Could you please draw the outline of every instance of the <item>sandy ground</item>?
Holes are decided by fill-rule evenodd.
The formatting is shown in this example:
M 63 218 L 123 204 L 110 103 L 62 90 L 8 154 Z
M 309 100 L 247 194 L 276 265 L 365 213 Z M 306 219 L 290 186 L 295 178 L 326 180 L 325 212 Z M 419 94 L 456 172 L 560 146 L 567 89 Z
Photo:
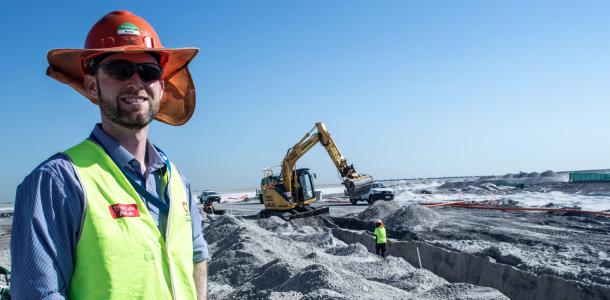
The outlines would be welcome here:
M 569 184 L 564 181 L 547 179 L 534 185 L 530 176 L 528 185 L 520 187 L 497 185 L 486 180 L 476 179 L 444 181 L 440 180 L 402 180 L 385 182 L 396 190 L 396 200 L 389 202 L 380 201 L 371 207 L 363 203 L 356 206 L 350 205 L 338 189 L 324 190 L 322 202 L 315 205 L 330 206 L 331 217 L 344 217 L 368 221 L 379 218 L 384 220 L 396 239 L 413 239 L 423 241 L 447 249 L 489 258 L 493 261 L 539 275 L 549 275 L 610 289 L 610 217 L 575 215 L 557 215 L 544 213 L 492 211 L 444 207 L 432 209 L 415 204 L 430 202 L 443 202 L 459 200 L 492 201 L 515 207 L 544 207 L 571 208 L 595 211 L 607 211 L 610 207 L 610 184 L 604 183 L 582 184 Z M 236 214 L 254 213 L 262 207 L 253 201 L 241 203 L 224 203 Z M 372 229 L 357 226 L 353 229 L 368 231 Z M 349 223 L 342 225 L 349 228 Z
M 450 283 L 424 269 L 416 269 L 401 258 L 389 257 L 385 259 L 368 252 L 364 246 L 357 244 L 348 245 L 333 237 L 331 231 L 310 219 L 287 222 L 276 217 L 260 220 L 247 220 L 232 216 L 214 216 L 206 218 L 205 230 L 212 255 L 209 266 L 210 281 L 209 286 L 211 299 L 388 299 L 508 299 L 496 290 L 462 283 Z
M 588 215 L 563 215 L 529 212 L 511 212 L 443 207 L 431 209 L 413 205 L 417 203 L 460 200 L 489 201 L 513 207 L 571 208 L 594 211 L 610 211 L 610 183 L 573 184 L 565 182 L 565 174 L 554 178 L 546 177 L 538 183 L 536 177 L 523 177 L 529 183 L 516 189 L 514 185 L 496 185 L 488 178 L 448 181 L 402 181 L 388 182 L 397 192 L 396 201 L 381 203 L 377 209 L 368 209 L 368 213 L 348 214 L 361 219 L 381 218 L 388 221 L 388 228 L 401 232 L 407 237 L 422 240 L 448 249 L 492 258 L 500 263 L 510 265 L 522 270 L 540 274 L 552 275 L 571 280 L 610 287 L 610 217 Z
M 444 207 L 433 209 L 414 204 L 403 206 L 395 202 L 377 202 L 368 209 L 352 216 L 357 219 L 370 221 L 376 219 L 386 220 L 387 228 L 393 231 L 394 237 L 421 240 L 447 249 L 491 258 L 500 263 L 510 265 L 522 270 L 540 275 L 545 274 L 583 282 L 587 284 L 598 284 L 610 288 L 610 261 L 607 253 L 610 248 L 610 218 L 595 216 L 570 216 L 523 212 L 508 212 Z
M 552 215 L 544 213 L 508 212 L 444 207 L 431 209 L 417 204 L 467 199 L 476 201 L 491 200 L 522 207 L 565 207 L 597 211 L 610 210 L 610 184 L 571 184 L 551 180 L 519 187 L 496 185 L 497 179 L 473 179 L 431 180 L 402 180 L 385 182 L 396 190 L 396 199 L 390 202 L 380 201 L 371 206 L 364 203 L 353 206 L 342 196 L 342 186 L 329 186 L 322 190 L 323 198 L 317 206 L 330 206 L 331 217 L 365 221 L 380 218 L 385 221 L 392 238 L 423 241 L 447 249 L 489 258 L 496 262 L 541 275 L 550 275 L 610 289 L 610 218 L 578 215 Z M 400 258 L 392 257 L 382 259 L 370 253 L 360 244 L 346 244 L 334 237 L 329 229 L 319 222 L 307 221 L 288 223 L 276 218 L 264 220 L 248 220 L 237 216 L 253 215 L 262 208 L 251 192 L 240 191 L 228 194 L 217 207 L 234 216 L 204 216 L 204 230 L 212 255 L 210 262 L 210 295 L 212 299 L 236 298 L 315 299 L 505 299 L 497 290 L 460 283 L 450 283 L 428 271 L 415 268 Z M 9 243 L 12 217 L 0 217 L 0 265 L 10 265 Z M 369 227 L 356 229 L 363 231 L 373 230 Z M 349 222 L 341 225 L 349 228 Z
M 364 246 L 357 244 L 349 245 L 333 237 L 330 230 L 314 219 L 305 219 L 287 222 L 276 217 L 260 220 L 248 220 L 230 215 L 222 216 L 204 216 L 204 231 L 210 247 L 211 259 L 209 263 L 209 299 L 508 299 L 495 289 L 462 283 L 450 283 L 426 270 L 413 267 L 401 258 L 389 257 L 385 259 L 368 252 Z M 12 217 L 0 218 L 1 264 L 10 265 L 9 241 Z

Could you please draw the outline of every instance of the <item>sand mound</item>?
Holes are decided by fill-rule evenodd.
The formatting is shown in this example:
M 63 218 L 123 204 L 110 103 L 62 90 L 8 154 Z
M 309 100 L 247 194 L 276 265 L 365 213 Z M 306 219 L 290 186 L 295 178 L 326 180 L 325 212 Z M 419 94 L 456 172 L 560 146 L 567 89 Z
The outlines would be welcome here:
M 539 175 L 542 177 L 555 177 L 556 175 L 556 173 L 555 172 L 551 170 L 548 170 L 543 172 Z
M 540 174 L 537 172 L 532 172 L 528 174 L 527 177 L 529 178 L 533 178 L 540 177 Z
M 416 229 L 427 228 L 442 220 L 442 216 L 431 209 L 417 204 L 409 204 L 405 206 L 401 206 L 398 203 L 390 201 L 376 201 L 375 203 L 363 211 L 358 215 L 358 219 L 371 222 L 379 219 L 383 220 L 388 229 L 397 230 L 412 230 Z
M 376 201 L 366 209 L 359 214 L 357 218 L 365 221 L 374 221 L 378 219 L 386 220 L 388 216 L 398 209 L 401 205 L 396 202 L 392 201 Z
M 385 222 L 388 228 L 396 230 L 411 230 L 424 227 L 427 228 L 437 223 L 443 219 L 441 215 L 429 208 L 421 205 L 414 204 L 401 207 L 396 210 L 388 216 Z
M 498 299 L 498 294 L 497 290 L 491 288 L 485 287 L 473 287 L 472 285 L 463 283 L 456 283 L 452 284 L 448 284 L 440 287 L 434 290 L 427 292 L 422 295 L 422 299 L 429 299 L 440 298 L 447 297 L 444 299 L 467 299 L 471 300 L 488 299 Z M 461 296 L 450 296 L 458 294 Z
M 494 290 L 471 285 L 450 283 L 426 270 L 416 269 L 401 258 L 390 257 L 383 259 L 367 251 L 365 247 L 359 244 L 348 245 L 334 237 L 329 229 L 286 222 L 277 218 L 253 221 L 229 216 L 214 216 L 205 220 L 205 231 L 212 257 L 209 263 L 209 299 L 394 299 L 446 299 L 450 298 L 487 299 L 506 299 L 503 295 Z

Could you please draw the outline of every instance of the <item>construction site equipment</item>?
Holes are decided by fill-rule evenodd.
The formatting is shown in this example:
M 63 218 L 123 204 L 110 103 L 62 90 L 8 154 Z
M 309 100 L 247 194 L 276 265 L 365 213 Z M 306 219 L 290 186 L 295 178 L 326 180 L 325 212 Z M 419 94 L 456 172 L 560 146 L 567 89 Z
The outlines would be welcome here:
M 394 191 L 392 188 L 386 187 L 380 182 L 376 182 L 371 185 L 371 187 L 368 192 L 363 193 L 358 195 L 359 194 L 348 194 L 351 203 L 356 205 L 358 201 L 366 201 L 371 204 L 378 200 L 393 200 L 395 195 L 394 196 Z
M 208 190 L 204 190 L 198 197 L 200 201 L 201 204 L 203 204 L 209 200 L 213 202 L 217 202 L 220 203 L 222 198 L 219 194 L 214 191 Z
M 261 183 L 261 187 L 265 209 L 260 214 L 261 218 L 273 215 L 278 215 L 285 219 L 290 219 L 325 214 L 329 212 L 328 207 L 313 209 L 310 205 L 316 201 L 314 183 L 315 174 L 306 168 L 295 169 L 296 162 L 318 142 L 323 145 L 341 176 L 343 185 L 347 188 L 350 195 L 357 195 L 369 192 L 374 179 L 370 176 L 357 173 L 352 165 L 348 165 L 346 160 L 341 154 L 323 122 L 317 122 L 313 128 L 298 142 L 288 150 L 282 162 L 280 174 L 273 174 L 272 169 L 266 169 Z

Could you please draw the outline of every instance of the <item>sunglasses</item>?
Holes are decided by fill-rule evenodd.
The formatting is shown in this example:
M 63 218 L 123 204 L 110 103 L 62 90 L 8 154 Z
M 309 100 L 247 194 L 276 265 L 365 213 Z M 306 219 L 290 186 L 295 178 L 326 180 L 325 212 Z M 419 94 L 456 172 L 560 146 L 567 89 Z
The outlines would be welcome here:
M 135 72 L 137 72 L 139 77 L 145 82 L 160 80 L 162 76 L 163 71 L 161 67 L 154 63 L 136 63 L 125 60 L 115 60 L 107 62 L 98 65 L 107 75 L 115 79 L 123 81 L 132 77 Z

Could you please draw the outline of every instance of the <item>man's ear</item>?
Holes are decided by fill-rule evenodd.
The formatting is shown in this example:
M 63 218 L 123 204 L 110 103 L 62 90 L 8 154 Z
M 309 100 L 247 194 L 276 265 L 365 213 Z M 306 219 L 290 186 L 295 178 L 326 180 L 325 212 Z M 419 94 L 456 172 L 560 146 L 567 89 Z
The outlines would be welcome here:
M 163 99 L 164 92 L 165 88 L 165 81 L 163 80 L 159 80 L 160 88 L 160 94 L 159 98 L 160 100 Z
M 99 100 L 99 98 L 97 80 L 94 75 L 86 74 L 84 77 L 84 85 L 86 93 L 93 98 L 97 100 Z

